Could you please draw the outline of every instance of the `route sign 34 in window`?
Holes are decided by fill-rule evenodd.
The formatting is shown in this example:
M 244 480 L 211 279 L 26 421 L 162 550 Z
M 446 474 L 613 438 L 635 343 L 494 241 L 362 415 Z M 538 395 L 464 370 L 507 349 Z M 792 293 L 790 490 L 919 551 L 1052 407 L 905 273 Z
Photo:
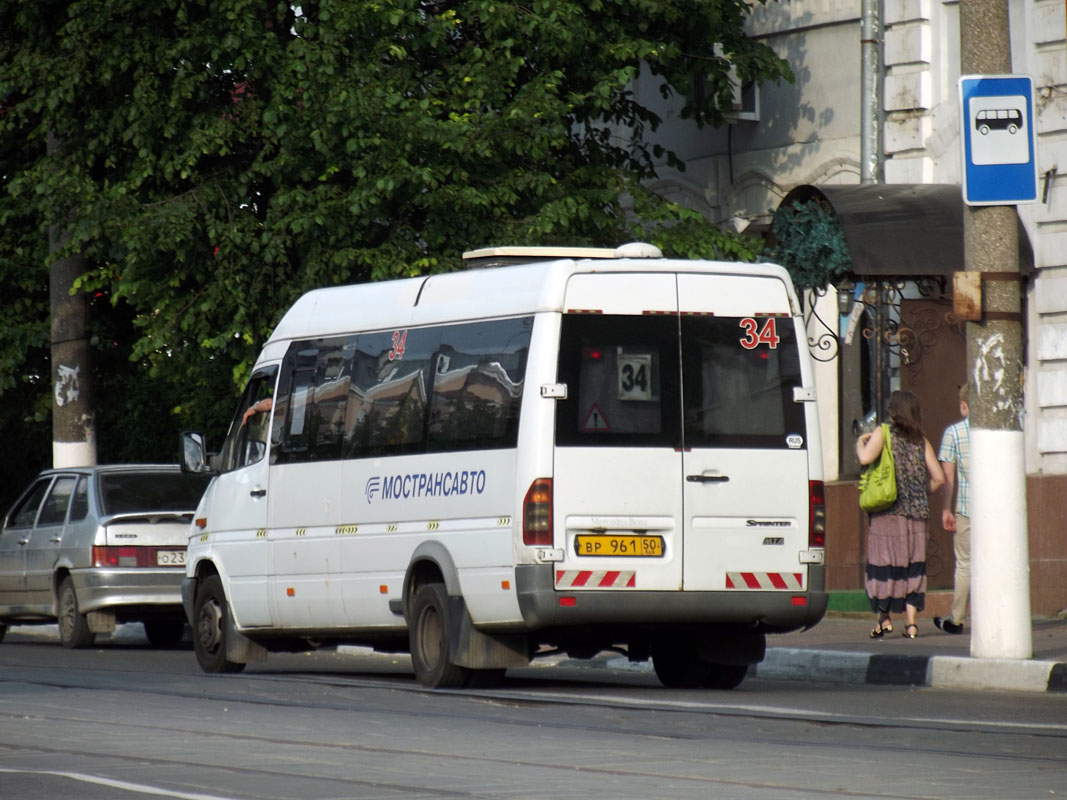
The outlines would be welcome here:
M 961 110 L 961 143 L 963 151 L 963 200 L 970 205 L 1008 205 L 1033 202 L 1037 199 L 1038 174 L 1033 109 L 1033 82 L 1031 76 L 1019 75 L 961 76 L 959 83 Z
M 653 359 L 651 353 L 633 352 L 627 351 L 620 347 L 617 358 L 618 368 L 618 396 L 621 401 L 650 401 L 656 399 L 653 384 Z

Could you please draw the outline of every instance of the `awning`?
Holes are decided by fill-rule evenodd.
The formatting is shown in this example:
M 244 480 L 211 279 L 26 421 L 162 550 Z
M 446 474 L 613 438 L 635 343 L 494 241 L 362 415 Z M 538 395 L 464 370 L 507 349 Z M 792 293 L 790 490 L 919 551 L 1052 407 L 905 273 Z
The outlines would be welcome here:
M 854 275 L 864 277 L 950 276 L 954 272 L 964 270 L 963 212 L 964 206 L 960 185 L 954 184 L 865 184 L 855 185 L 800 186 L 787 193 L 778 208 L 815 201 L 834 211 L 839 221 L 852 258 Z M 1026 231 L 1019 222 L 1020 271 L 1025 274 L 1033 270 L 1033 254 Z

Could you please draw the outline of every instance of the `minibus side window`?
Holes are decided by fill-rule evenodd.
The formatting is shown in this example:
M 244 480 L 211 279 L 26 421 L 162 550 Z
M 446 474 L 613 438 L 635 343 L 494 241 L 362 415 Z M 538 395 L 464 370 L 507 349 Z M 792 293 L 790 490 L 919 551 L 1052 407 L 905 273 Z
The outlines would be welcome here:
M 800 364 L 793 320 L 788 318 L 683 317 L 682 322 L 685 447 L 730 447 L 785 448 L 798 441 L 790 435 L 805 438 L 806 431 L 803 406 L 793 400 L 793 388 L 801 385 Z
M 355 336 L 349 340 L 339 339 L 326 340 L 321 343 L 316 363 L 309 427 L 311 457 L 315 460 L 340 459 L 345 431 L 346 409 L 349 393 L 351 355 L 355 345 Z
M 432 451 L 513 447 L 517 444 L 519 411 L 533 318 L 512 319 L 450 326 L 441 329 L 441 344 L 434 358 L 433 392 L 430 405 L 428 447 Z
M 360 335 L 357 339 L 350 382 L 344 453 L 346 457 L 357 457 L 422 452 L 425 448 L 427 414 L 434 355 L 438 345 L 437 328 L 423 328 Z
M 221 458 L 222 471 L 229 471 L 259 461 L 266 453 L 269 429 L 268 422 L 271 416 L 270 411 L 254 414 L 245 422 L 244 417 L 245 411 L 261 400 L 273 398 L 277 373 L 277 368 L 273 366 L 254 373 L 246 386 L 239 403 L 222 449 Z
M 291 346 L 284 362 L 282 383 L 286 388 L 276 411 L 276 419 L 283 419 L 273 449 L 275 462 L 291 462 L 339 459 L 342 453 L 352 362 L 356 336 L 297 342 Z
M 518 419 L 533 317 L 526 318 L 366 333 L 351 336 L 295 342 L 286 355 L 282 373 L 282 392 L 276 404 L 272 459 L 281 463 L 516 446 Z

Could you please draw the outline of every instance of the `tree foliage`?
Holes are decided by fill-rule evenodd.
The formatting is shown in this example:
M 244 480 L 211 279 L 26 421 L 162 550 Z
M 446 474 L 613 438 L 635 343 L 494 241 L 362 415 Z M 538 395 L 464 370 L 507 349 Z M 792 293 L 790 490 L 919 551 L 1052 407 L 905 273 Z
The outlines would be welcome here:
M 658 161 L 679 165 L 652 141 L 660 118 L 631 94 L 632 81 L 642 69 L 662 82 L 662 92 L 698 124 L 722 124 L 719 105 L 730 96 L 730 68 L 765 81 L 791 77 L 784 61 L 743 33 L 748 0 L 372 0 L 277 0 L 73 0 L 0 0 L 0 242 L 0 278 L 23 299 L 0 324 L 0 394 L 11 391 L 39 369 L 29 356 L 47 345 L 47 229 L 60 222 L 71 232 L 69 251 L 84 254 L 94 266 L 79 285 L 122 310 L 127 332 L 96 342 L 107 364 L 123 358 L 109 379 L 129 387 L 118 397 L 96 396 L 144 424 L 141 402 L 176 431 L 183 423 L 219 430 L 255 353 L 289 303 L 308 288 L 455 269 L 469 247 L 511 244 L 612 244 L 643 238 L 677 254 L 751 258 L 758 245 L 709 226 L 696 214 L 666 202 L 642 188 Z M 103 440 L 130 430 L 101 431 L 100 453 L 115 452 Z M 38 416 L 48 403 L 38 400 L 20 413 Z M 690 91 L 696 74 L 709 92 Z M 713 55 L 716 42 L 732 61 Z

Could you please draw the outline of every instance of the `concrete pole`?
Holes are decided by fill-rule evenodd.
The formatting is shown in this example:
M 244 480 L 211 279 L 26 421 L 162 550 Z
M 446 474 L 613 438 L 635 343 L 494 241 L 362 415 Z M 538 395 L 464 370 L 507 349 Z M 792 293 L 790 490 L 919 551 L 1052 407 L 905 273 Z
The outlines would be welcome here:
M 83 257 L 74 255 L 56 259 L 50 266 L 50 295 L 53 455 L 53 466 L 57 468 L 94 465 L 97 459 L 89 334 L 89 315 L 88 300 L 84 292 L 71 292 L 76 280 L 88 271 L 89 265 Z M 67 242 L 68 234 L 60 225 L 49 231 L 49 252 L 58 253 Z M 47 144 L 49 154 L 57 152 L 58 144 L 50 133 Z
M 971 656 L 978 658 L 1032 658 L 1028 537 L 1026 506 L 1025 446 L 1023 430 L 1023 352 L 1017 214 L 1014 206 L 964 207 L 964 252 L 967 269 L 982 272 L 983 320 L 966 325 L 970 420 L 971 616 Z M 1012 74 L 1007 0 L 960 0 L 961 74 Z

